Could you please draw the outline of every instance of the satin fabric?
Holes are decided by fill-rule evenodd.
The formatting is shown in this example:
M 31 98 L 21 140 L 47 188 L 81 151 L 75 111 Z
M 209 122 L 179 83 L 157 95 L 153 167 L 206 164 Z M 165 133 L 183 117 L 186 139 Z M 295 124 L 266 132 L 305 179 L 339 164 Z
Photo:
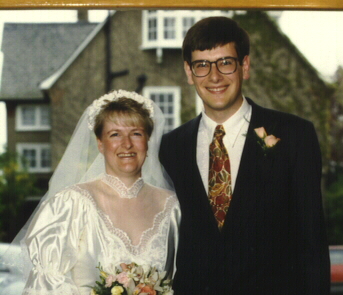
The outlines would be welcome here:
M 31 224 L 25 239 L 33 266 L 28 278 L 23 295 L 55 295 L 60 294 L 67 295 L 90 294 L 91 289 L 85 286 L 94 285 L 99 278 L 99 272 L 96 268 L 100 263 L 105 271 L 111 272 L 122 262 L 126 263 L 135 262 L 139 264 L 147 264 L 155 266 L 160 270 L 167 270 L 169 278 L 173 277 L 176 270 L 175 265 L 175 260 L 178 241 L 178 225 L 180 221 L 180 213 L 179 204 L 175 195 L 171 191 L 165 202 L 164 210 L 157 214 L 154 219 L 153 227 L 144 232 L 138 245 L 132 245 L 128 236 L 124 231 L 114 227 L 110 219 L 96 204 L 90 192 L 79 185 L 74 185 L 58 194 L 44 203 Z M 151 186 L 150 190 L 163 190 Z

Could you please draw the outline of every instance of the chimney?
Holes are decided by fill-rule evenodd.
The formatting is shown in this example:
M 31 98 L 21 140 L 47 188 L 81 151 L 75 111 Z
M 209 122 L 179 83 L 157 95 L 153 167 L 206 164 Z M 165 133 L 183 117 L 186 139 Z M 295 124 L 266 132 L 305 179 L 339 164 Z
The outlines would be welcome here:
M 88 10 L 86 9 L 80 9 L 78 10 L 77 11 L 77 18 L 78 22 L 88 22 Z

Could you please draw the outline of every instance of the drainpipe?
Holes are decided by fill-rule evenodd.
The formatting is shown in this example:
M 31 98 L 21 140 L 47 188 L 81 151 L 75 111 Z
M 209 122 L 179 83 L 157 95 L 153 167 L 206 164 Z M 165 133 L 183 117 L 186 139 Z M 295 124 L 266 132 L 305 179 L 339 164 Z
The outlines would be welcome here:
M 88 20 L 88 10 L 86 9 L 78 9 L 77 12 L 77 18 L 78 22 L 88 22 L 89 18 Z
M 111 30 L 112 16 L 110 11 L 109 11 L 104 28 L 105 36 L 105 44 L 106 64 L 106 93 L 110 92 L 112 89 L 111 84 L 112 86 L 112 80 L 118 77 L 123 76 L 129 74 L 129 70 L 127 69 L 114 72 L 112 72 L 111 67 L 112 62 L 111 47 Z
M 136 80 L 137 80 L 138 85 L 135 91 L 137 93 L 141 93 L 142 90 L 147 80 L 147 76 L 146 74 L 142 74 L 138 76 L 137 76 Z

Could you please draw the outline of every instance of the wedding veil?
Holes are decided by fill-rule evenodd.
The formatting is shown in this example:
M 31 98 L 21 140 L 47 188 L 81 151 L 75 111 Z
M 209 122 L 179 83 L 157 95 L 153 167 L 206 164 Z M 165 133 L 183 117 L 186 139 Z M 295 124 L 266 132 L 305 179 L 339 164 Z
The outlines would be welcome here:
M 105 171 L 104 157 L 98 151 L 96 138 L 92 130 L 89 129 L 88 122 L 88 112 L 91 106 L 89 106 L 84 112 L 78 123 L 62 158 L 49 182 L 49 188 L 32 215 L 17 235 L 9 248 L 1 258 L 1 263 L 9 266 L 17 272 L 22 273 L 25 281 L 32 267 L 32 264 L 29 258 L 26 245 L 22 241 L 25 236 L 31 221 L 42 204 L 52 197 L 58 192 L 67 187 L 74 184 L 85 182 L 94 178 Z M 154 129 L 148 143 L 148 155 L 142 168 L 142 176 L 144 181 L 158 187 L 172 190 L 172 184 L 168 176 L 164 171 L 158 159 L 158 154 L 165 123 L 164 115 L 160 109 L 152 100 L 153 112 Z M 17 246 L 21 245 L 21 255 L 18 256 Z

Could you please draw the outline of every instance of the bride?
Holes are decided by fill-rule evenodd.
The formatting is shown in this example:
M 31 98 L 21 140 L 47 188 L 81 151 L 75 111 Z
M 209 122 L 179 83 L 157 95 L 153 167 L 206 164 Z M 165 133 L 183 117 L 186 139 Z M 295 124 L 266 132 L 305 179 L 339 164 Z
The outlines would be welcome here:
M 160 140 L 163 130 L 162 113 L 153 102 L 135 93 L 119 90 L 110 93 L 94 101 L 82 116 L 65 153 L 51 180 L 49 191 L 30 222 L 21 242 L 24 252 L 30 262 L 23 266 L 27 275 L 27 279 L 23 295 L 91 294 L 91 289 L 85 286 L 94 285 L 99 278 L 99 271 L 96 267 L 100 264 L 105 272 L 113 273 L 115 268 L 122 263 L 154 266 L 160 271 L 166 270 L 170 279 L 175 273 L 175 262 L 180 214 L 179 204 L 175 195 L 169 188 L 167 178 L 163 173 L 157 157 Z

